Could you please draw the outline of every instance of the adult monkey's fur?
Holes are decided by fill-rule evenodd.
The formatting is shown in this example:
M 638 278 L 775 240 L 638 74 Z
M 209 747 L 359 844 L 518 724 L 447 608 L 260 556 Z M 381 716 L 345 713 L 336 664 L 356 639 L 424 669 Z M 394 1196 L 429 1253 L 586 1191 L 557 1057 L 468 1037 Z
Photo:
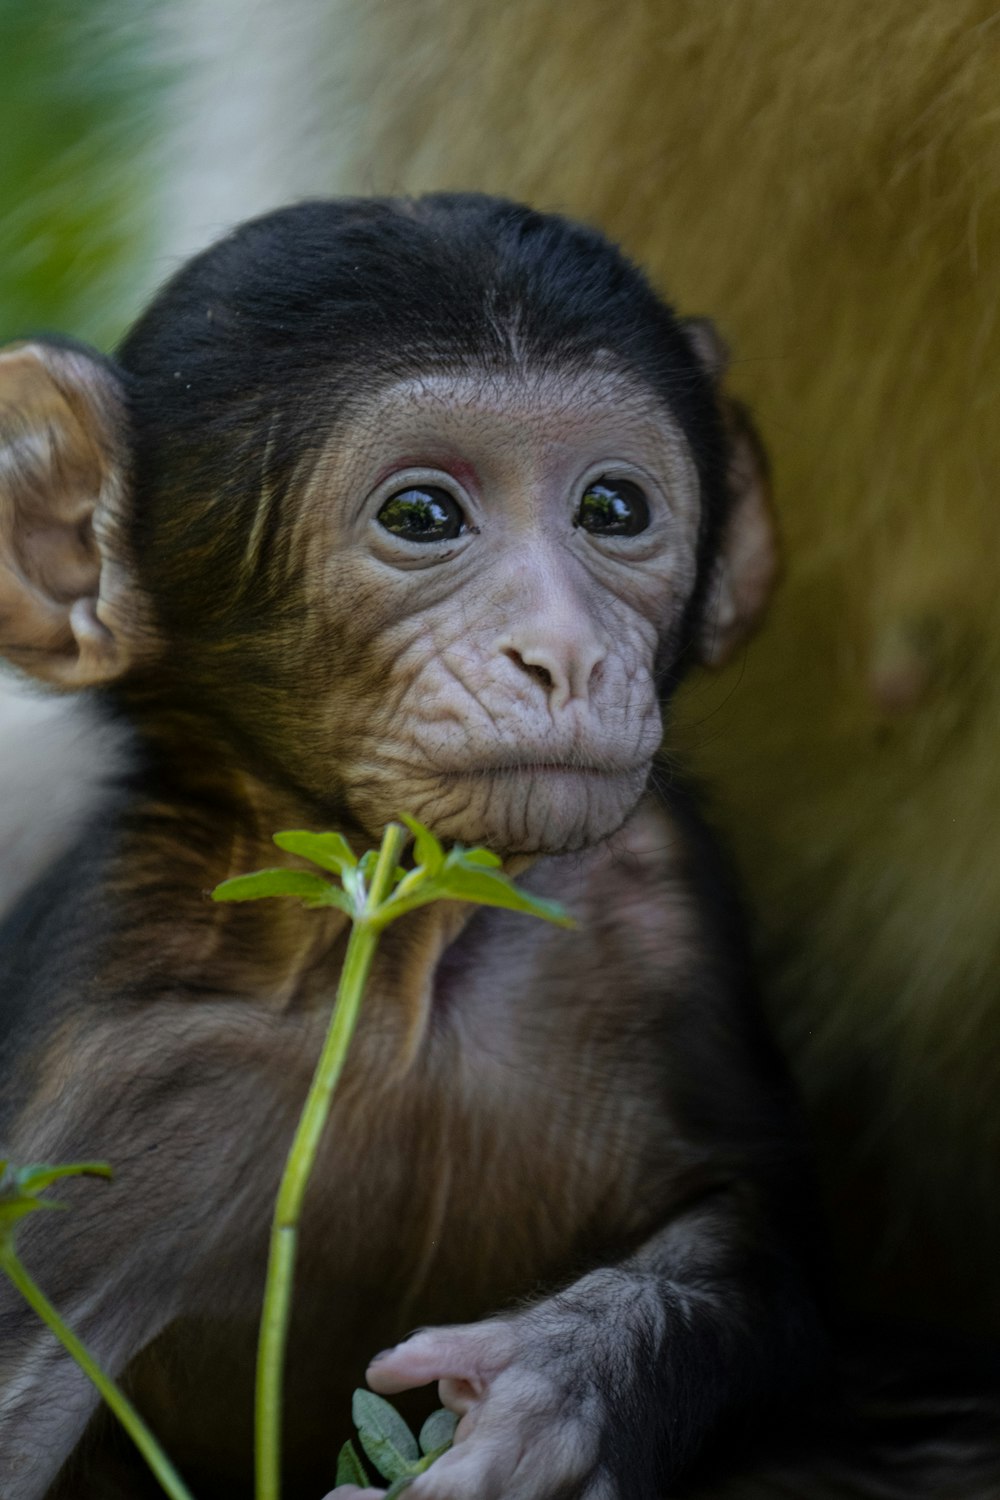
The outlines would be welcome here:
M 371 74 L 360 74 L 351 137 L 360 144 L 346 185 L 412 191 L 455 184 L 508 193 L 597 221 L 668 285 L 682 306 L 710 308 L 734 344 L 733 387 L 753 404 L 772 452 L 788 574 L 766 632 L 718 689 L 695 686 L 686 718 L 695 760 L 718 790 L 720 815 L 741 862 L 760 930 L 773 1012 L 819 1126 L 844 1263 L 859 1298 L 890 1307 L 1000 1327 L 1000 847 L 992 833 L 1000 800 L 1000 507 L 999 503 L 1000 17 L 992 0 L 840 0 L 830 7 L 768 1 L 504 0 L 391 0 L 357 17 Z

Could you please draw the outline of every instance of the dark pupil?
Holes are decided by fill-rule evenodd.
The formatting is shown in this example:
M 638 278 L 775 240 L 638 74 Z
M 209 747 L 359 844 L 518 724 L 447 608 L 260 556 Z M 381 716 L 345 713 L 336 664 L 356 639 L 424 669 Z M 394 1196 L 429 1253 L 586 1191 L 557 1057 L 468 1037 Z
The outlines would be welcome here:
M 612 483 L 599 481 L 588 487 L 581 500 L 575 523 L 591 533 L 608 536 L 632 536 L 646 529 L 649 523 L 649 511 L 646 501 L 638 487 L 623 481 Z
M 432 542 L 457 538 L 464 530 L 464 515 L 458 503 L 444 490 L 429 487 L 408 489 L 390 497 L 378 511 L 378 521 L 388 531 L 407 540 L 419 542 Z

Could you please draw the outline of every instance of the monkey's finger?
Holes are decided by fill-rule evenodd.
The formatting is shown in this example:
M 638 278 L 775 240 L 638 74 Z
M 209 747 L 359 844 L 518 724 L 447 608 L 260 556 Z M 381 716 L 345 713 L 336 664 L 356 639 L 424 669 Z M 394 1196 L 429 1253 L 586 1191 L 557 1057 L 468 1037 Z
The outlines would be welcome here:
M 449 1377 L 439 1381 L 439 1398 L 443 1407 L 463 1417 L 482 1396 L 482 1390 L 468 1380 Z
M 480 1443 L 473 1449 L 461 1450 L 454 1448 L 440 1458 L 407 1489 L 413 1500 L 477 1500 L 500 1500 L 508 1490 L 511 1477 L 511 1455 L 497 1442 Z
M 366 1370 L 366 1380 L 373 1390 L 386 1395 L 441 1380 L 457 1380 L 465 1383 L 472 1389 L 467 1393 L 470 1399 L 476 1399 L 493 1376 L 510 1361 L 513 1353 L 513 1335 L 505 1323 L 493 1323 L 425 1330 L 376 1357 Z
M 363 1489 L 351 1484 L 337 1487 L 326 1495 L 322 1500 L 357 1500 L 357 1497 L 365 1497 L 365 1500 L 382 1500 L 387 1491 L 382 1489 L 367 1488 Z

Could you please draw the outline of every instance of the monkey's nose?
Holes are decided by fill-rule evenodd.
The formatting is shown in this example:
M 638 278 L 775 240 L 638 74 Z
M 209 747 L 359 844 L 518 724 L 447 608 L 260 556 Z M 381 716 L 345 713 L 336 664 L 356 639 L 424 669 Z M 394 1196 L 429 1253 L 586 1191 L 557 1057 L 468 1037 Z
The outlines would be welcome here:
M 564 708 L 574 699 L 586 701 L 598 677 L 606 652 L 596 641 L 563 644 L 519 643 L 508 640 L 500 644 L 501 653 L 522 672 L 536 682 L 547 695 L 550 708 L 554 711 Z

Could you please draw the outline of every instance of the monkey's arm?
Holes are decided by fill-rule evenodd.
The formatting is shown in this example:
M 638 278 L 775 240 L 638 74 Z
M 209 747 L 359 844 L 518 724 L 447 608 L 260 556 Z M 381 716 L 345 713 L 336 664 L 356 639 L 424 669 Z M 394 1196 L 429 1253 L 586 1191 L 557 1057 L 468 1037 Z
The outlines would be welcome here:
M 411 1486 L 413 1500 L 544 1500 L 570 1495 L 591 1500 L 659 1500 L 713 1435 L 769 1407 L 807 1378 L 819 1339 L 812 1302 L 793 1263 L 755 1219 L 759 1217 L 744 1186 L 715 1193 L 683 1213 L 619 1265 L 594 1271 L 562 1291 L 520 1312 L 478 1324 L 424 1330 L 374 1360 L 367 1375 L 373 1388 L 386 1395 L 438 1380 L 442 1401 L 461 1415 L 454 1448 Z M 349 1500 L 356 1492 L 342 1486 L 336 1500 Z

